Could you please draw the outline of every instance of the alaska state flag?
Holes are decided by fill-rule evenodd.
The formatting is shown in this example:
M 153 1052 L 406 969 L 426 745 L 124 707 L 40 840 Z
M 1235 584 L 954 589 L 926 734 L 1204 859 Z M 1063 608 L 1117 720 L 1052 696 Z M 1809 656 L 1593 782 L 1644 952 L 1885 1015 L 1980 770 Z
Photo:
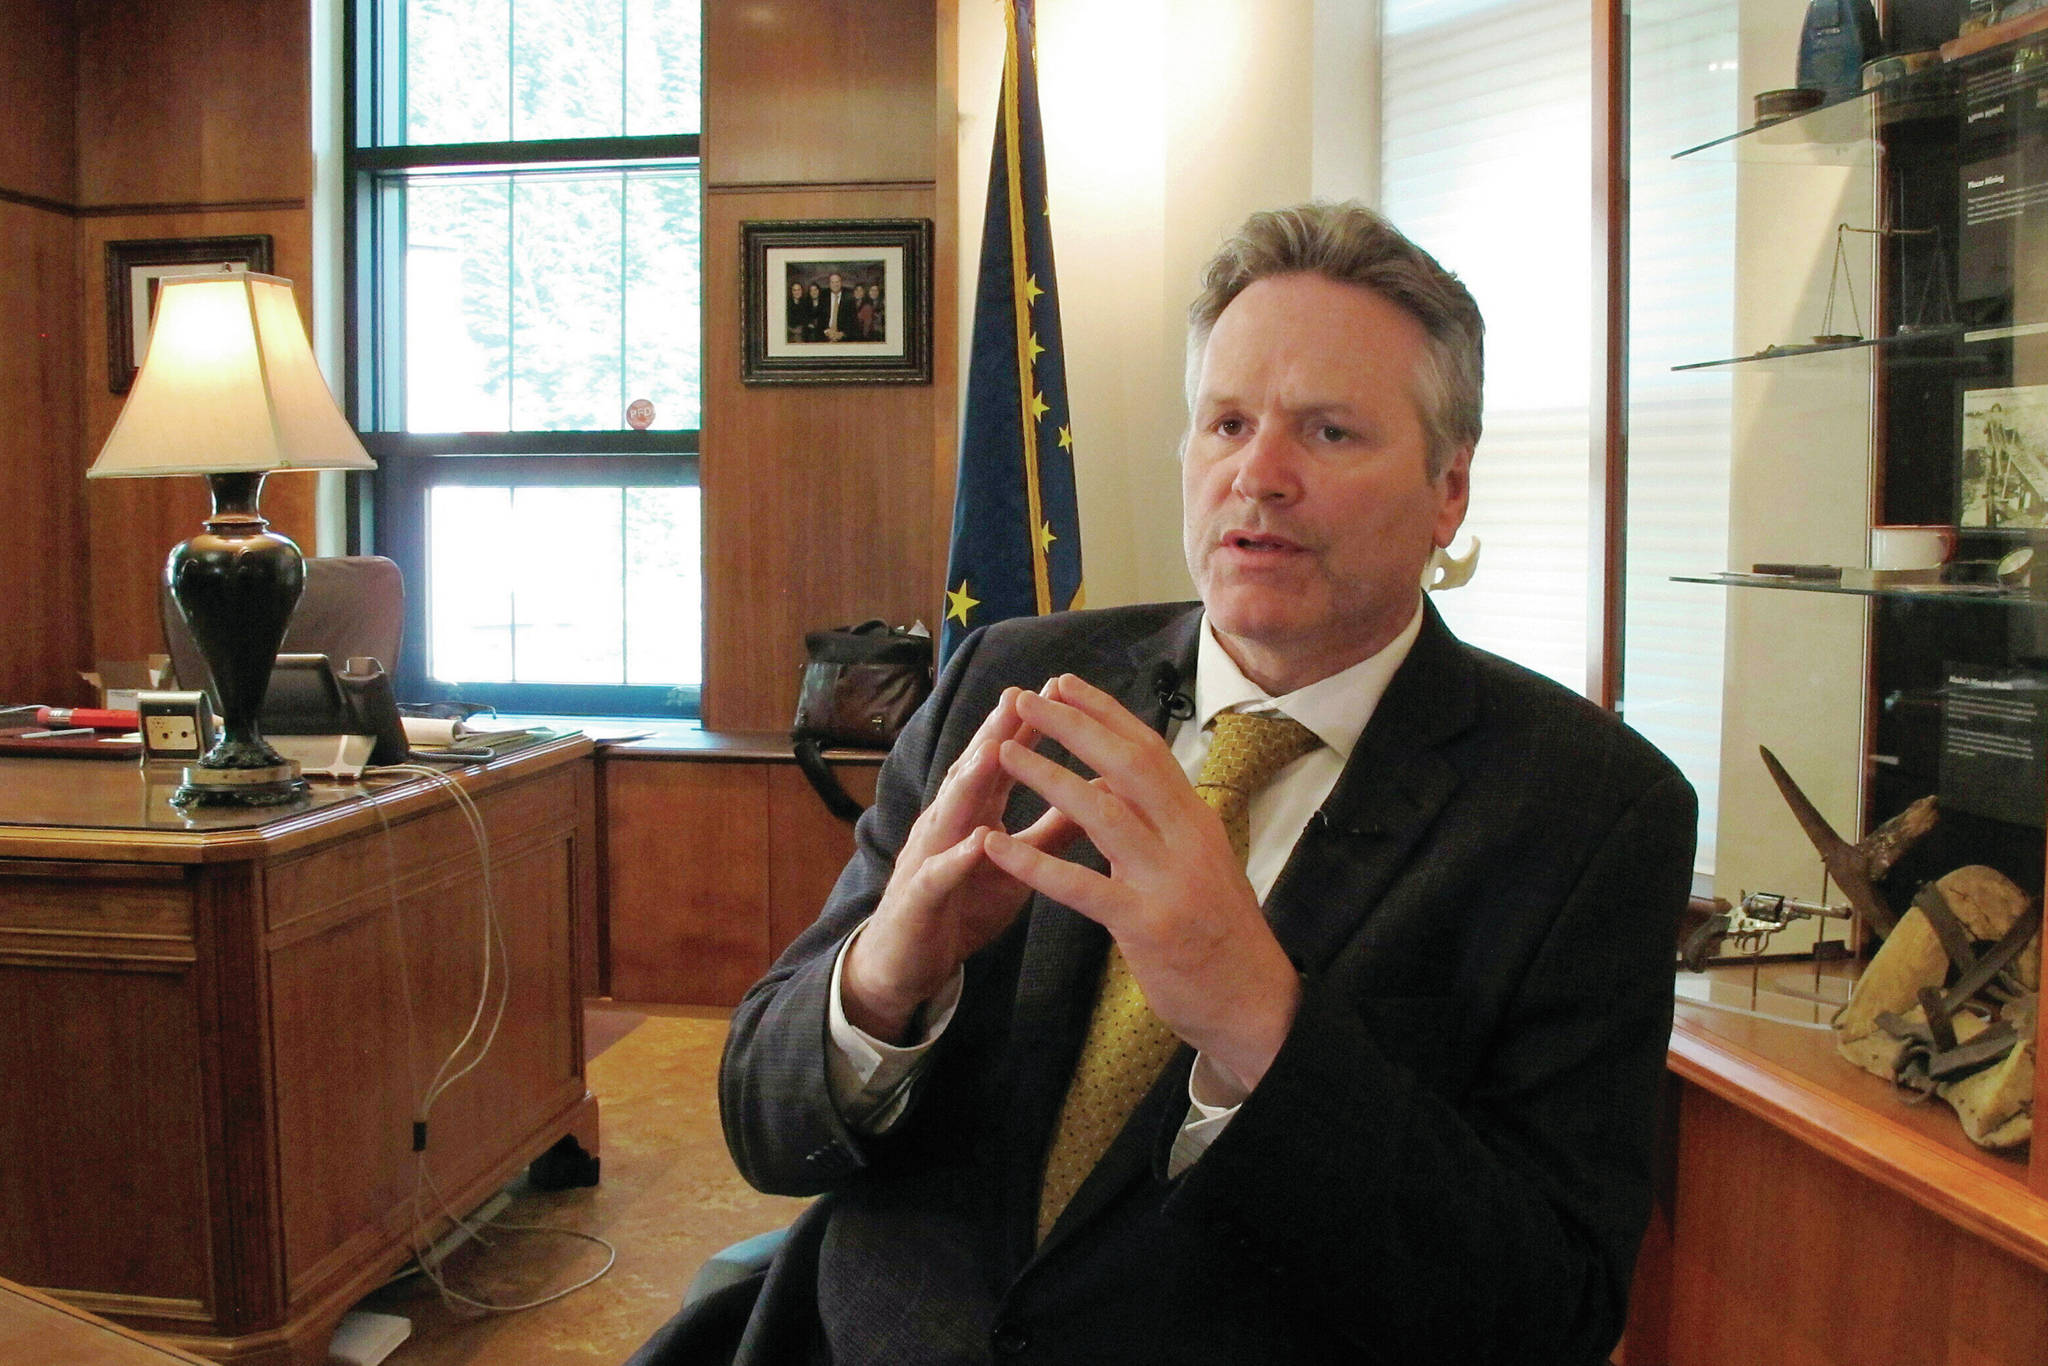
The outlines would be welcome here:
M 1082 606 L 1082 570 L 1072 448 L 1036 86 L 1031 0 L 1006 0 L 1007 50 L 995 135 L 975 307 L 941 639 L 941 661 L 973 629 L 1004 618 Z

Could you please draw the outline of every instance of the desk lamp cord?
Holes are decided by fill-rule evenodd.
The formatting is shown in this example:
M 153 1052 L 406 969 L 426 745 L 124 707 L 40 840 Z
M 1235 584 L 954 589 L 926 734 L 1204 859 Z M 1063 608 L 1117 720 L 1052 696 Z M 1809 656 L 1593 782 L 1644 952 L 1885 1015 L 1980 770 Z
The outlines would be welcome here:
M 415 1265 L 435 1286 L 444 1301 L 496 1313 L 515 1312 L 551 1303 L 587 1286 L 606 1275 L 618 1259 L 615 1246 L 599 1236 L 561 1227 L 488 1220 L 473 1223 L 453 1209 L 433 1179 L 426 1155 L 429 1113 L 442 1094 L 483 1060 L 496 1038 L 509 998 L 509 959 L 491 885 L 488 831 L 472 797 L 450 774 L 420 765 L 392 765 L 367 771 L 376 774 L 404 774 L 423 777 L 445 789 L 468 825 L 478 854 L 481 877 L 484 938 L 481 988 L 467 1030 L 444 1058 L 415 1109 L 412 1122 L 412 1149 L 416 1158 L 416 1178 L 412 1196 L 413 1218 L 408 1234 Z M 506 1304 L 482 1301 L 452 1289 L 426 1255 L 432 1248 L 422 1246 L 428 1217 L 422 1206 L 423 1192 L 430 1192 L 441 1213 L 466 1234 L 488 1247 L 493 1245 L 483 1228 L 552 1234 L 586 1241 L 606 1249 L 605 1263 L 588 1277 L 538 1299 Z M 370 802 L 383 832 L 387 887 L 392 912 L 406 1017 L 408 1071 L 417 1090 L 418 1058 L 417 1028 L 399 893 L 396 860 L 389 819 L 381 803 Z M 482 1039 L 467 1062 L 456 1068 L 456 1062 L 476 1037 L 493 994 L 493 947 L 501 969 L 495 1009 Z

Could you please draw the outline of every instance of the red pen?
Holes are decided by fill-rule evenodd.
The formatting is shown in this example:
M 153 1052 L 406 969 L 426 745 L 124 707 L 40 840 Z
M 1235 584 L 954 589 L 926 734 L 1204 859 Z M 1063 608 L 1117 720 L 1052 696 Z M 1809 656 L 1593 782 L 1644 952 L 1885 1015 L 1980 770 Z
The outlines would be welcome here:
M 99 730 L 129 731 L 139 729 L 139 715 L 137 711 L 96 708 L 61 708 L 44 706 L 37 709 L 37 722 L 46 727 L 84 727 Z

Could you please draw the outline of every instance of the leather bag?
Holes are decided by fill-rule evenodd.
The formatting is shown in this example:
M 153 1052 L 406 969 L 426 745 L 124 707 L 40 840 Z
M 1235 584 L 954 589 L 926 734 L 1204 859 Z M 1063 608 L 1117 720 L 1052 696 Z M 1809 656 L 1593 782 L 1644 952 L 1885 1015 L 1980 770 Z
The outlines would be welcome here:
M 932 689 L 932 638 L 872 618 L 859 624 L 805 633 L 807 661 L 803 669 L 791 737 L 798 764 L 829 809 L 843 820 L 855 821 L 863 809 L 842 786 L 821 755 L 825 747 L 887 750 Z

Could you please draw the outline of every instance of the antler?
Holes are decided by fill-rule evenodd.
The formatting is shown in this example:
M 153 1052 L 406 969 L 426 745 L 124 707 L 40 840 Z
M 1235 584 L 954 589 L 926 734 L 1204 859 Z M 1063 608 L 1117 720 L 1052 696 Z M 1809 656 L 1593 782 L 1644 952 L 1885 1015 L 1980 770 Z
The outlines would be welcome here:
M 1841 838 L 1825 820 L 1769 748 L 1758 746 L 1763 762 L 1795 817 L 1821 857 L 1825 869 L 1860 914 L 1882 935 L 1888 935 L 1898 921 L 1873 884 L 1938 820 L 1933 798 L 1922 798 L 1854 846 Z

